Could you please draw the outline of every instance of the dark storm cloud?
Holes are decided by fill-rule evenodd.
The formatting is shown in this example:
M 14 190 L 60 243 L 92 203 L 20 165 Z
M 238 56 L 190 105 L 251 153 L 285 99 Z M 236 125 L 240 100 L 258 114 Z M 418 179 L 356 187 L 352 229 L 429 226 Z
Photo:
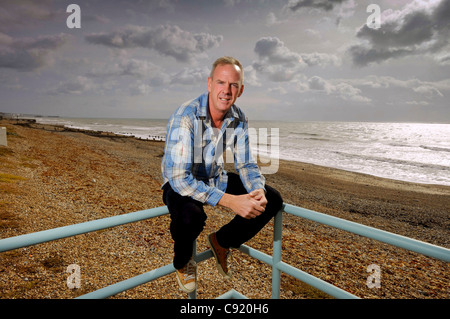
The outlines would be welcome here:
M 32 1 L 34 0 L 16 0 L 14 1 L 0 1 L 0 31 L 6 32 L 15 29 L 21 29 L 36 25 L 42 22 L 53 20 L 62 14 L 62 10 L 56 11 L 51 7 L 52 1 L 48 0 Z
M 47 64 L 52 52 L 61 47 L 67 40 L 68 36 L 63 34 L 50 36 L 42 36 L 35 39 L 29 38 L 23 38 L 15 39 L 5 34 L 0 33 L 0 68 L 9 68 L 21 71 L 33 71 Z
M 329 11 L 333 9 L 335 5 L 340 4 L 347 0 L 291 0 L 288 4 L 287 6 L 290 10 L 295 11 L 299 10 L 302 8 L 313 8 L 322 9 L 326 11 Z
M 293 80 L 300 70 L 305 66 L 299 54 L 290 50 L 281 40 L 276 37 L 263 37 L 256 42 L 254 50 L 258 58 L 257 60 L 253 62 L 253 69 L 259 73 L 267 75 L 270 80 L 276 82 L 284 82 Z
M 89 43 L 102 45 L 115 48 L 141 48 L 152 49 L 163 55 L 172 57 L 181 62 L 188 62 L 193 60 L 199 55 L 212 48 L 216 47 L 222 42 L 223 38 L 221 35 L 216 36 L 206 33 L 193 33 L 186 31 L 175 25 L 161 25 L 154 27 L 130 26 L 114 32 L 92 34 L 84 37 Z
M 449 43 L 448 39 L 450 34 L 450 0 L 443 0 L 439 4 L 432 8 L 414 3 L 406 7 L 401 11 L 388 11 L 384 12 L 383 20 L 379 29 L 370 28 L 366 25 L 362 26 L 356 34 L 358 38 L 366 40 L 366 44 L 361 44 L 350 47 L 349 51 L 355 65 L 364 66 L 373 62 L 381 62 L 389 59 L 412 55 L 437 52 L 446 47 Z
M 293 51 L 286 47 L 283 41 L 276 37 L 263 37 L 256 42 L 254 50 L 258 58 L 253 64 L 253 69 L 264 74 L 268 75 L 269 79 L 276 82 L 290 81 L 296 78 L 300 73 L 302 69 L 306 67 L 317 66 L 323 67 L 333 65 L 340 65 L 340 60 L 334 55 L 330 54 L 313 52 L 314 53 L 298 53 Z
M 285 64 L 289 65 L 298 64 L 300 59 L 300 55 L 288 49 L 281 40 L 276 37 L 263 37 L 257 41 L 255 45 L 254 52 L 262 59 L 268 59 L 268 62 L 276 64 Z

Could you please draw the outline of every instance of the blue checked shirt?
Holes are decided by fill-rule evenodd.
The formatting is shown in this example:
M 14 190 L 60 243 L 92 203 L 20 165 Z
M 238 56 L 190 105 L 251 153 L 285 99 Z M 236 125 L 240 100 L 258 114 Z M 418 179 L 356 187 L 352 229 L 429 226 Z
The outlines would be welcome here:
M 167 126 L 167 133 L 164 154 L 161 165 L 163 180 L 163 187 L 168 181 L 174 190 L 183 196 L 189 196 L 198 201 L 214 206 L 218 203 L 226 190 L 228 178 L 224 166 L 225 162 L 233 162 L 244 186 L 248 192 L 264 187 L 265 179 L 251 153 L 250 148 L 248 130 L 248 121 L 244 114 L 237 106 L 233 105 L 225 117 L 220 130 L 212 127 L 211 120 L 208 110 L 208 92 L 199 97 L 180 106 L 169 119 Z M 231 148 L 232 160 L 228 153 L 224 151 Z

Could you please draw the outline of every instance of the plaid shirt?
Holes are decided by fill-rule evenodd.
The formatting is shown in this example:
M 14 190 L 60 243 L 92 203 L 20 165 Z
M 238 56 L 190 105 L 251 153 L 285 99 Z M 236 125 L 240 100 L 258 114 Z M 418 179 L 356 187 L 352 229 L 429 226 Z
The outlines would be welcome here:
M 167 133 L 164 154 L 161 165 L 163 180 L 163 187 L 168 181 L 174 190 L 183 196 L 189 196 L 198 201 L 214 206 L 218 203 L 226 190 L 228 177 L 224 168 L 225 160 L 229 162 L 228 156 L 224 152 L 227 148 L 231 149 L 234 165 L 241 178 L 244 186 L 248 192 L 264 187 L 265 179 L 252 155 L 250 150 L 247 119 L 242 111 L 234 104 L 225 117 L 220 131 L 212 127 L 211 120 L 208 110 L 208 92 L 199 97 L 182 105 L 175 112 L 169 119 L 167 126 Z

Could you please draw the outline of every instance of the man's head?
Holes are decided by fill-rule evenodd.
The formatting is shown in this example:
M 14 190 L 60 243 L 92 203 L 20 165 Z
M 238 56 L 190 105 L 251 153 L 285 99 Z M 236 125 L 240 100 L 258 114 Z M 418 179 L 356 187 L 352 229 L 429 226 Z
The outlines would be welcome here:
M 228 111 L 237 99 L 243 92 L 244 87 L 243 82 L 243 69 L 241 63 L 236 59 L 232 57 L 222 57 L 214 61 L 210 76 L 207 83 L 208 87 L 209 95 L 210 112 L 212 116 L 224 116 Z
M 230 65 L 234 65 L 241 74 L 241 84 L 243 84 L 243 78 L 244 74 L 242 65 L 239 60 L 233 57 L 229 56 L 219 57 L 213 64 L 212 67 L 210 74 L 211 79 L 212 78 L 214 74 L 214 72 L 217 66 L 221 65 L 225 65 L 229 64 Z

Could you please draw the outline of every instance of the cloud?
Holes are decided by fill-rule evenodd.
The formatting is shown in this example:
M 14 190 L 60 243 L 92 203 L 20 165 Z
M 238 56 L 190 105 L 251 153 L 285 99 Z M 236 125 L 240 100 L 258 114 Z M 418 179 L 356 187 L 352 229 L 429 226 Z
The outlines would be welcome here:
M 332 10 L 335 6 L 342 3 L 346 1 L 347 0 L 290 0 L 288 4 L 287 3 L 287 8 L 293 11 L 295 11 L 299 10 L 303 8 L 313 8 L 328 11 Z
M 162 85 L 168 82 L 168 77 L 160 66 L 154 64 L 148 61 L 134 58 L 121 57 L 119 60 L 111 63 L 106 63 L 98 65 L 85 75 L 91 78 L 101 78 L 118 77 L 127 76 L 140 79 L 145 78 L 155 85 Z
M 305 53 L 301 54 L 301 59 L 309 66 L 319 66 L 323 67 L 328 66 L 337 66 L 341 65 L 341 60 L 338 56 L 331 54 L 312 52 L 314 53 L 310 53 L 306 54 Z
M 290 0 L 283 8 L 282 12 L 289 15 L 291 13 L 303 12 L 306 10 L 308 14 L 315 13 L 322 15 L 326 12 L 326 14 L 331 13 L 331 15 L 335 16 L 335 24 L 338 25 L 340 24 L 341 20 L 348 18 L 354 15 L 357 5 L 355 0 Z M 275 22 L 277 21 L 272 19 L 276 17 L 267 17 L 268 25 L 271 25 L 271 21 Z
M 271 26 L 276 25 L 281 23 L 273 12 L 269 12 L 266 17 L 266 19 L 265 21 L 267 26 Z
M 352 79 L 342 80 L 355 86 L 362 86 L 380 89 L 394 88 L 394 89 L 398 88 L 410 90 L 417 93 L 426 93 L 430 95 L 432 93 L 437 96 L 444 96 L 443 91 L 450 91 L 450 79 L 443 80 L 437 81 L 423 81 L 415 78 L 413 79 L 403 80 L 395 78 L 391 76 L 380 76 L 372 75 L 363 78 L 351 80 Z
M 156 65 L 149 61 L 132 58 L 121 57 L 120 60 L 114 63 L 107 63 L 100 65 L 98 65 L 86 74 L 87 77 L 92 78 L 111 78 L 128 76 L 129 77 L 135 78 L 142 82 L 143 81 L 152 87 L 173 84 L 189 85 L 196 84 L 202 81 L 206 83 L 210 71 L 207 66 L 201 67 L 192 67 L 184 68 L 180 71 L 173 73 L 168 73 L 160 66 Z
M 4 33 L 0 33 L 0 68 L 9 68 L 21 71 L 32 71 L 40 68 L 48 64 L 52 53 L 61 47 L 63 44 L 67 42 L 68 36 L 64 34 L 49 36 L 42 36 L 35 39 L 29 38 L 24 38 L 16 39 L 11 37 Z
M 244 84 L 248 84 L 255 87 L 259 87 L 262 86 L 262 85 L 258 78 L 257 72 L 254 68 L 253 65 L 250 65 L 244 68 Z
M 188 85 L 197 84 L 202 82 L 206 83 L 207 79 L 209 75 L 210 71 L 207 67 L 197 67 L 195 68 L 185 68 L 179 72 L 176 73 L 171 76 L 171 80 L 170 83 L 173 84 L 177 84 Z
M 191 62 L 203 54 L 208 50 L 218 46 L 224 38 L 220 35 L 217 36 L 206 33 L 193 33 L 186 31 L 175 25 L 160 25 L 156 27 L 134 26 L 129 26 L 117 31 L 106 33 L 89 34 L 85 37 L 86 41 L 93 44 L 97 44 L 115 48 L 141 48 L 152 49 L 164 56 L 170 56 L 181 62 Z
M 381 27 L 376 29 L 363 25 L 358 31 L 356 36 L 366 42 L 359 44 L 350 47 L 348 51 L 352 58 L 354 64 L 360 66 L 365 66 L 371 63 L 377 63 L 406 56 L 439 52 L 448 46 L 450 33 L 450 1 L 446 0 L 438 2 L 431 2 L 415 1 L 407 5 L 401 10 L 394 10 L 390 9 L 383 12 L 381 18 Z
M 281 40 L 275 37 L 263 37 L 256 42 L 254 50 L 257 55 L 261 59 L 267 60 L 267 62 L 274 64 L 296 65 L 301 62 L 301 58 L 299 54 L 294 52 L 287 48 Z
M 421 86 L 414 88 L 414 92 L 419 93 L 423 95 L 432 97 L 433 96 L 438 96 L 443 97 L 444 95 L 435 87 L 428 85 L 421 85 Z
M 90 78 L 82 76 L 77 76 L 77 77 L 68 81 L 63 81 L 59 83 L 56 87 L 47 91 L 48 94 L 52 95 L 71 94 L 80 95 L 94 89 L 94 84 Z
M 271 81 L 280 82 L 289 81 L 293 80 L 300 71 L 306 65 L 299 54 L 288 49 L 281 40 L 275 37 L 263 37 L 256 42 L 254 51 L 259 59 L 253 63 L 253 69 L 259 73 L 267 75 Z
M 255 45 L 254 51 L 258 57 L 257 61 L 253 62 L 253 69 L 260 73 L 267 75 L 270 80 L 277 82 L 291 81 L 297 78 L 302 70 L 306 67 L 318 66 L 322 67 L 330 65 L 340 65 L 340 60 L 336 55 L 321 53 L 298 53 L 293 51 L 286 47 L 284 43 L 276 37 L 263 37 L 258 40 Z
M 320 77 L 316 76 L 312 76 L 308 81 L 308 85 L 309 89 L 323 91 L 329 94 L 332 90 L 332 88 L 330 84 Z
M 62 15 L 62 11 L 58 12 L 52 10 L 51 6 L 52 0 L 42 0 L 38 1 L 30 0 L 16 0 L 14 1 L 0 1 L 0 31 L 8 32 L 14 29 L 20 29 L 33 26 L 43 21 L 53 20 Z
M 326 80 L 318 76 L 313 76 L 307 81 L 307 85 L 301 86 L 303 91 L 320 92 L 324 93 L 327 95 L 335 95 L 346 101 L 352 101 L 362 103 L 366 103 L 371 102 L 371 99 L 362 95 L 361 94 L 361 90 L 343 81 L 338 80 L 336 81 L 332 81 Z
M 111 19 L 108 18 L 103 15 L 91 14 L 87 14 L 82 16 L 82 22 L 85 23 L 95 23 L 106 24 L 111 23 Z
M 450 65 L 450 54 L 443 54 L 445 55 L 436 56 L 436 58 L 435 58 L 438 62 L 439 63 L 443 65 Z
M 361 78 L 355 79 L 335 79 L 334 81 L 347 84 L 354 87 L 363 89 L 365 92 L 369 89 L 374 89 L 372 93 L 377 99 L 381 99 L 385 96 L 389 96 L 389 98 L 392 102 L 397 97 L 401 98 L 396 103 L 400 104 L 419 105 L 437 105 L 444 100 L 446 96 L 450 91 L 450 79 L 448 79 L 437 81 L 423 81 L 415 78 L 404 80 L 389 76 L 381 76 L 372 75 Z M 411 101 L 411 99 L 416 100 L 418 101 Z
M 240 0 L 224 0 L 225 6 L 227 7 L 231 7 L 235 6 L 235 5 L 240 3 Z
M 172 73 L 167 73 L 163 68 L 148 61 L 131 58 L 122 57 L 114 63 L 108 62 L 96 65 L 92 70 L 82 75 L 60 81 L 54 88 L 45 91 L 46 94 L 53 95 L 79 95 L 85 93 L 90 93 L 103 95 L 106 92 L 122 92 L 123 88 L 128 88 L 131 95 L 145 95 L 154 91 L 155 87 L 164 89 L 172 85 L 188 86 L 206 82 L 210 72 L 208 67 L 193 67 L 185 68 L 180 71 Z

